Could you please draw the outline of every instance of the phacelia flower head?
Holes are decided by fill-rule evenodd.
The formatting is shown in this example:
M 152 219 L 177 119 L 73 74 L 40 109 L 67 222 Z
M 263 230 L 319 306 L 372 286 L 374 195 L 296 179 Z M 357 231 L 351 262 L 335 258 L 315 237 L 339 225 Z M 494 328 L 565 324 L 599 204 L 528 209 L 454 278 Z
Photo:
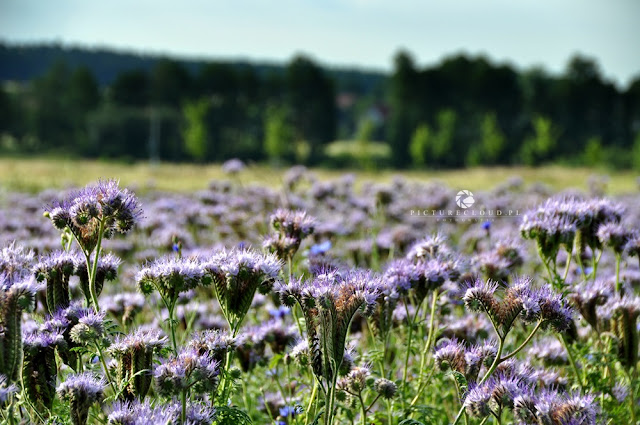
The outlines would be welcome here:
M 278 258 L 285 260 L 292 258 L 298 250 L 303 239 L 310 235 L 314 232 L 316 225 L 315 219 L 307 215 L 306 211 L 295 211 L 284 209 L 278 209 L 271 215 L 270 220 L 272 226 L 276 234 L 267 236 L 263 243 L 263 247 L 269 251 L 277 255 Z
M 24 354 L 22 375 L 23 379 L 25 392 L 31 403 L 37 407 L 51 410 L 55 396 L 57 375 L 57 367 L 55 353 L 56 347 L 66 345 L 63 335 L 58 332 L 50 332 L 36 331 L 26 335 L 23 340 Z
M 371 315 L 375 309 L 381 282 L 379 276 L 370 272 L 356 270 L 347 272 L 331 271 L 319 275 L 313 279 L 305 281 L 294 279 L 287 283 L 279 283 L 276 288 L 284 305 L 292 306 L 297 302 L 302 309 L 307 327 L 307 336 L 313 371 L 320 378 L 324 378 L 330 383 L 342 363 L 346 345 L 346 339 L 351 321 L 359 309 L 365 315 Z
M 274 254 L 263 254 L 251 249 L 235 249 L 223 250 L 215 254 L 203 264 L 203 269 L 212 280 L 214 289 L 222 310 L 231 327 L 233 332 L 237 332 L 239 326 L 252 304 L 256 290 L 260 290 L 261 293 L 267 293 L 277 279 L 281 267 L 281 263 Z
M 18 387 L 14 384 L 10 383 L 5 375 L 0 375 L 0 406 L 4 406 L 11 397 L 18 391 Z
M 0 249 L 0 276 L 3 276 L 3 285 L 11 286 L 13 283 L 26 280 L 31 273 L 31 267 L 34 257 L 33 251 L 26 249 L 14 242 Z
M 197 350 L 203 355 L 207 354 L 212 357 L 220 363 L 221 367 L 224 366 L 225 359 L 227 353 L 235 348 L 236 344 L 236 339 L 227 332 L 218 330 L 208 330 L 196 334 L 193 339 L 189 342 L 188 346 Z
M 203 394 L 213 392 L 218 387 L 219 363 L 209 356 L 200 354 L 199 351 L 193 348 L 185 348 L 176 355 L 164 361 L 159 365 L 155 367 L 154 374 L 156 385 L 160 394 L 167 396 L 178 396 L 185 390 L 189 389 L 196 394 Z
M 561 332 L 569 329 L 572 321 L 572 309 L 562 295 L 555 293 L 548 284 L 536 289 L 531 279 L 527 277 L 517 277 L 512 285 L 503 290 L 504 294 L 502 300 L 498 299 L 495 294 L 498 288 L 498 284 L 489 280 L 478 279 L 473 282 L 468 283 L 463 299 L 467 308 L 473 311 L 485 311 L 504 336 L 509 332 L 515 320 L 519 317 L 525 322 L 541 321 L 544 327 L 551 326 L 554 330 Z
M 620 255 L 624 250 L 627 243 L 632 236 L 631 231 L 620 223 L 614 222 L 607 222 L 599 226 L 597 233 L 598 239 L 603 245 L 611 248 L 616 254 Z
M 205 270 L 199 260 L 192 258 L 177 258 L 173 256 L 158 259 L 148 264 L 139 271 L 135 277 L 141 291 L 145 294 L 149 294 L 155 289 L 159 292 L 162 297 L 167 300 L 177 300 L 179 294 L 195 288 L 202 284 L 209 284 L 210 278 L 206 275 Z
M 96 296 L 101 294 L 105 281 L 112 281 L 116 279 L 118 267 L 121 263 L 121 259 L 110 253 L 99 257 L 96 273 L 96 276 L 94 284 L 94 289 Z M 87 299 L 90 299 L 89 275 L 84 257 L 76 256 L 75 263 L 75 275 L 79 276 L 81 288 Z
M 70 413 L 73 425 L 85 425 L 87 422 L 89 409 L 92 404 L 101 402 L 103 398 L 103 393 L 106 383 L 104 380 L 95 378 L 91 373 L 86 372 L 84 373 L 67 376 L 66 380 L 58 386 L 57 391 L 59 398 L 70 403 Z
M 36 278 L 39 282 L 46 281 L 46 293 L 47 307 L 50 314 L 52 314 L 59 309 L 68 307 L 70 302 L 69 285 L 69 279 L 73 274 L 75 269 L 76 255 L 65 251 L 55 251 L 40 258 L 40 260 L 34 267 L 34 273 Z
M 110 238 L 114 232 L 127 233 L 132 229 L 141 215 L 139 203 L 135 195 L 127 189 L 120 189 L 117 180 L 103 180 L 94 185 L 88 186 L 72 194 L 67 198 L 57 202 L 46 208 L 47 214 L 55 227 L 61 230 L 67 228 L 74 234 L 84 252 L 91 253 L 95 248 L 100 237 Z M 99 234 L 102 228 L 103 234 Z
M 72 341 L 77 344 L 86 345 L 101 341 L 104 335 L 104 325 L 105 313 L 103 312 L 96 313 L 94 310 L 90 309 L 82 312 L 78 317 L 78 323 L 71 328 L 70 335 Z
M 181 408 L 180 404 L 174 401 L 167 403 L 157 404 L 152 406 L 148 400 L 143 402 L 137 400 L 133 401 L 117 401 L 108 408 L 108 425 L 162 425 L 179 423 L 181 419 Z M 201 403 L 192 402 L 188 402 L 186 406 L 186 418 L 185 423 L 189 425 L 210 425 L 215 419 L 215 410 L 212 406 L 208 406 Z
M 153 359 L 153 354 L 165 346 L 167 341 L 166 337 L 162 336 L 158 330 L 140 328 L 133 332 L 121 337 L 117 337 L 113 344 L 109 347 L 108 352 L 117 360 L 117 375 L 119 382 L 129 382 L 123 392 L 123 397 L 129 400 L 133 400 L 137 396 L 141 401 L 145 397 L 150 387 L 152 379 Z

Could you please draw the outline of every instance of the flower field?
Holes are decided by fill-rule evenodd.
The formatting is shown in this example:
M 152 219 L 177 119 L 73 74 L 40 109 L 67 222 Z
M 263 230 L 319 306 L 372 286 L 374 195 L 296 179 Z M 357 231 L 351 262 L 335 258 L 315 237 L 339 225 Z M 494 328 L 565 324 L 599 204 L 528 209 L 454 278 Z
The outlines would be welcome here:
M 168 192 L 150 189 L 139 195 L 114 180 L 101 180 L 73 190 L 44 190 L 37 194 L 5 192 L 0 209 L 0 406 L 2 423 L 99 424 L 382 424 L 634 424 L 640 416 L 638 362 L 640 323 L 640 198 L 635 194 L 582 193 L 576 190 L 555 191 L 511 178 L 490 191 L 465 191 L 438 183 L 419 183 L 398 177 L 389 183 L 373 181 L 356 184 L 351 175 L 320 181 L 304 167 L 293 167 L 284 175 L 281 187 L 243 181 L 243 164 L 227 163 L 228 179 L 215 180 L 196 191 Z

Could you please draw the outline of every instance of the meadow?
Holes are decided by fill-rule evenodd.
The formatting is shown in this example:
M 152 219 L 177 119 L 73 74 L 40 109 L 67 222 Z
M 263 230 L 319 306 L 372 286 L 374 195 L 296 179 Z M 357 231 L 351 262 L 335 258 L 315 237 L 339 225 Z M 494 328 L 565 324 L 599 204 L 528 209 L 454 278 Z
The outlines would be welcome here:
M 2 423 L 101 424 L 274 424 L 278 425 L 343 424 L 416 425 L 425 424 L 638 424 L 640 389 L 638 358 L 640 326 L 640 199 L 634 174 L 623 172 L 600 176 L 592 170 L 557 167 L 531 168 L 480 168 L 461 171 L 369 172 L 349 173 L 296 167 L 279 169 L 231 162 L 220 165 L 125 164 L 51 159 L 1 159 L 0 164 L 0 408 Z M 517 210 L 517 215 L 497 214 Z

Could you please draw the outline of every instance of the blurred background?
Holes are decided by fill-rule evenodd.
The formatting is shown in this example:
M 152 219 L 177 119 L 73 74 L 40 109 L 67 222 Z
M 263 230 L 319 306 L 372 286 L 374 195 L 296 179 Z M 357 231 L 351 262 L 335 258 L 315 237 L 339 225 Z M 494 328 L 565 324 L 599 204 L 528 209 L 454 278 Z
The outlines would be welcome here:
M 343 169 L 455 169 L 480 166 L 546 165 L 550 164 L 640 170 L 640 55 L 638 50 L 640 2 L 629 0 L 506 1 L 330 0 L 146 1 L 69 1 L 0 0 L 0 155 L 6 158 L 42 156 L 138 161 L 221 163 L 234 157 L 248 163 L 284 166 L 294 164 Z

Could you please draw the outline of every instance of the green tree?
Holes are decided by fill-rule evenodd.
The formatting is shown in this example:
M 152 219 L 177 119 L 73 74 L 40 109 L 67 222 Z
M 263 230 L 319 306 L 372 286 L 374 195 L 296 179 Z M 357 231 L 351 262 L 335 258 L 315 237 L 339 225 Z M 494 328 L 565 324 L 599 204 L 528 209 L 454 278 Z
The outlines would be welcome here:
M 207 154 L 207 129 L 205 120 L 209 107 L 209 101 L 203 98 L 198 100 L 185 102 L 182 109 L 185 125 L 183 131 L 183 135 L 186 153 L 193 159 L 200 161 L 205 161 Z
M 539 164 L 543 161 L 550 159 L 554 148 L 556 147 L 559 134 L 559 130 L 555 127 L 549 118 L 541 116 L 536 116 L 533 121 L 534 135 L 526 139 L 523 144 L 521 150 L 521 155 L 523 162 L 527 165 L 535 165 Z
M 432 139 L 430 130 L 428 124 L 421 124 L 416 129 L 411 139 L 410 146 L 410 153 L 414 166 L 418 167 L 426 165 L 428 157 L 430 154 L 430 140 Z
M 584 165 L 593 167 L 599 165 L 603 162 L 605 152 L 604 152 L 600 138 L 596 137 L 591 137 L 588 141 L 586 145 L 583 153 L 582 158 Z
M 407 51 L 399 51 L 394 58 L 394 71 L 390 79 L 389 100 L 391 111 L 388 129 L 388 142 L 391 148 L 393 165 L 397 167 L 404 167 L 409 163 L 410 159 L 409 145 L 412 134 L 418 124 L 419 109 L 417 96 L 418 88 L 418 74 L 413 59 Z
M 267 110 L 265 115 L 264 130 L 264 150 L 270 160 L 277 162 L 291 159 L 294 153 L 294 132 L 289 120 L 288 112 L 286 108 L 281 106 L 270 106 Z
M 495 113 L 487 113 L 483 119 L 480 128 L 480 142 L 471 146 L 467 155 L 467 164 L 472 165 L 492 165 L 498 163 L 506 143 L 505 137 L 498 123 L 497 118 Z
M 327 76 L 322 68 L 318 66 L 310 59 L 303 56 L 298 56 L 289 63 L 286 70 L 285 84 L 286 90 L 286 102 L 290 112 L 291 120 L 295 133 L 295 139 L 298 144 L 305 143 L 309 144 L 309 157 L 310 161 L 316 161 L 322 153 L 324 145 L 334 141 L 337 127 L 336 117 L 335 91 L 332 79 Z
M 640 132 L 636 133 L 636 134 L 632 152 L 632 161 L 633 169 L 637 171 L 640 171 Z
M 453 152 L 453 144 L 457 119 L 457 114 L 452 109 L 446 109 L 439 112 L 436 118 L 438 131 L 434 134 L 432 148 L 431 146 L 433 161 L 438 165 L 446 165 L 447 158 L 452 156 L 456 152 Z

